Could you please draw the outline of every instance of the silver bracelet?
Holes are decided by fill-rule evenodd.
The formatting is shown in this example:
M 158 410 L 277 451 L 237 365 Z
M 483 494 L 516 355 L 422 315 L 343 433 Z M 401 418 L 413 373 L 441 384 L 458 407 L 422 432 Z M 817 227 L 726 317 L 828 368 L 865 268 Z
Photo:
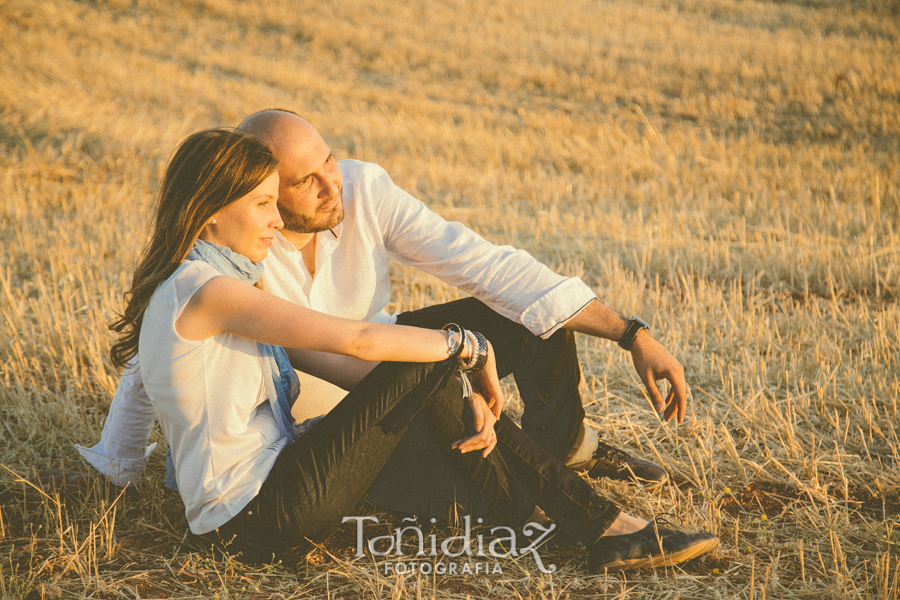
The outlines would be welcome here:
M 461 346 L 464 348 L 466 333 L 464 329 L 457 324 L 453 323 L 449 323 L 441 329 L 448 332 L 448 337 L 447 341 L 448 345 L 448 356 L 451 357 L 455 356 L 460 350 Z

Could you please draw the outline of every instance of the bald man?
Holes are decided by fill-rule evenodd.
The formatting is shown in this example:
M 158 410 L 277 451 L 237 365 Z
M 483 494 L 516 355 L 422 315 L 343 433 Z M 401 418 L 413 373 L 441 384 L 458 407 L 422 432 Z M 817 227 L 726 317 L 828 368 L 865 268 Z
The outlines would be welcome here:
M 395 184 L 380 166 L 353 160 L 336 160 L 328 144 L 312 125 L 291 111 L 269 110 L 250 115 L 239 127 L 263 139 L 278 158 L 280 181 L 278 204 L 284 224 L 265 261 L 264 289 L 280 297 L 322 312 L 346 318 L 436 328 L 452 322 L 483 333 L 493 342 L 500 377 L 513 373 L 524 407 L 521 428 L 551 455 L 594 478 L 630 479 L 656 486 L 667 478 L 665 469 L 600 442 L 593 428 L 587 425 L 579 388 L 581 374 L 576 351 L 574 331 L 615 341 L 627 351 L 658 412 L 667 420 L 684 418 L 687 395 L 682 365 L 650 335 L 647 324 L 639 318 L 626 318 L 602 304 L 580 279 L 561 277 L 521 250 L 492 244 L 459 223 L 445 221 Z M 145 447 L 153 420 L 152 412 L 139 402 L 142 392 L 139 364 L 124 373 L 99 444 L 92 449 L 78 447 L 87 460 L 117 483 L 136 482 L 150 452 Z M 434 435 L 422 430 L 406 437 L 394 455 L 419 476 L 375 482 L 369 499 L 396 510 L 423 513 L 415 489 L 425 485 L 452 495 L 465 488 L 465 483 L 439 479 L 435 461 L 453 460 L 449 449 L 434 447 Z M 301 396 L 294 409 L 295 420 L 310 426 L 340 400 L 344 390 L 349 389 L 373 366 L 345 357 L 309 352 L 304 355 Z M 420 269 L 471 294 L 470 298 L 391 316 L 385 309 L 390 301 L 389 258 Z M 656 380 L 669 380 L 671 390 L 665 400 L 660 393 Z

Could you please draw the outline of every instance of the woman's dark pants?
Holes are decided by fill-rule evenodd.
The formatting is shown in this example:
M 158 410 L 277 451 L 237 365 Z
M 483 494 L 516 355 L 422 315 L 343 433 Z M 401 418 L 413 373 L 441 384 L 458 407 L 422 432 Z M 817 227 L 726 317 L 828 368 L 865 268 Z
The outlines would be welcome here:
M 615 506 L 599 497 L 587 483 L 540 447 L 505 416 L 497 425 L 498 447 L 484 460 L 477 451 L 465 454 L 449 449 L 453 441 L 473 434 L 472 418 L 455 376 L 455 359 L 436 364 L 381 363 L 349 395 L 311 430 L 281 452 L 258 495 L 239 514 L 207 538 L 229 544 L 229 552 L 242 552 L 246 561 L 264 561 L 276 556 L 302 555 L 327 538 L 355 508 L 379 475 L 402 482 L 416 514 L 426 514 L 427 509 L 447 510 L 447 498 L 435 498 L 426 481 L 419 481 L 420 473 L 409 467 L 407 455 L 391 456 L 408 431 L 433 434 L 444 477 L 464 484 L 468 501 L 459 503 L 475 517 L 482 516 L 490 524 L 520 526 L 537 505 L 572 537 L 590 544 L 604 532 L 620 512 Z

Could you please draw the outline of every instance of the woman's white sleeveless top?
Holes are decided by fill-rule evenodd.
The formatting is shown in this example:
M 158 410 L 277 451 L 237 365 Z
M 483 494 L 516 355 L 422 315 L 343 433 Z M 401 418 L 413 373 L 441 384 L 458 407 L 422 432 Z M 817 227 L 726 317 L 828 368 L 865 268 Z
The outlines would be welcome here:
M 191 341 L 178 336 L 174 323 L 194 293 L 210 279 L 223 275 L 211 266 L 201 261 L 185 261 L 155 292 L 144 315 L 138 350 L 144 385 L 167 441 L 172 449 L 178 486 L 191 530 L 197 534 L 207 533 L 226 523 L 255 497 L 279 453 L 289 441 L 280 433 L 264 389 L 261 364 L 256 342 L 230 334 L 219 334 L 203 341 Z

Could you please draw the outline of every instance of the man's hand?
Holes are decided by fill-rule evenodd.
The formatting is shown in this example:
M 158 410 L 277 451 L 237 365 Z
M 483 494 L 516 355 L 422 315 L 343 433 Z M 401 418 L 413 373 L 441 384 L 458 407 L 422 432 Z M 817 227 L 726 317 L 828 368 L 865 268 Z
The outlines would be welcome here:
M 636 370 L 647 389 L 656 411 L 668 422 L 677 414 L 677 422 L 682 422 L 686 413 L 687 391 L 683 366 L 669 352 L 644 329 L 636 337 L 631 347 L 632 359 Z M 593 300 L 563 326 L 568 329 L 612 340 L 619 340 L 630 321 L 597 300 Z M 655 382 L 664 378 L 670 382 L 670 391 L 665 402 Z
M 687 388 L 684 376 L 684 367 L 667 350 L 646 331 L 640 331 L 635 339 L 631 347 L 632 358 L 635 369 L 646 387 L 657 412 L 662 414 L 664 420 L 669 421 L 677 414 L 677 422 L 682 423 L 685 416 L 687 399 Z M 662 395 L 657 387 L 656 380 L 665 379 L 670 383 L 670 390 L 664 404 Z
M 474 392 L 468 400 L 473 415 L 476 434 L 468 438 L 458 440 L 452 444 L 452 448 L 459 449 L 462 453 L 483 449 L 482 457 L 486 458 L 496 445 L 497 439 L 494 426 L 498 419 L 486 402 L 484 397 L 479 392 Z

